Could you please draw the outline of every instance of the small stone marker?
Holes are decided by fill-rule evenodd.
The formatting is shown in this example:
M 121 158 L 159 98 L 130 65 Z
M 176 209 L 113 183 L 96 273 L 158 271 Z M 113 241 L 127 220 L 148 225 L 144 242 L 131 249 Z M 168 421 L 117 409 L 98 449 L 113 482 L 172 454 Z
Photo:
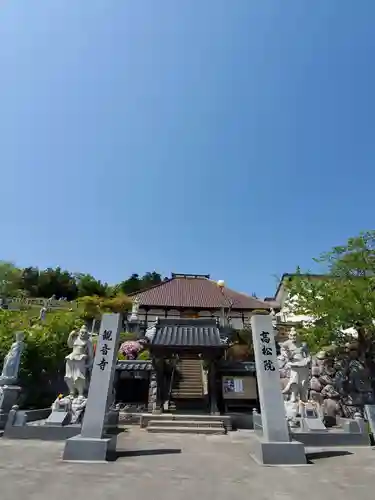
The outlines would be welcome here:
M 325 426 L 318 413 L 317 408 L 310 403 L 301 405 L 301 427 L 303 431 L 310 432 L 328 432 L 328 430 Z
M 263 435 L 257 438 L 259 442 L 255 453 L 257 460 L 263 464 L 278 465 L 306 464 L 306 459 L 303 444 L 298 442 L 290 442 L 289 431 L 286 418 L 284 402 L 281 390 L 280 376 L 278 368 L 272 316 L 268 315 L 256 315 L 251 318 L 251 322 L 259 398 L 260 403 Z
M 63 460 L 86 461 L 105 461 L 109 451 L 114 451 L 116 447 L 116 436 L 109 437 L 105 435 L 105 427 L 109 405 L 112 401 L 112 388 L 118 352 L 118 345 L 121 326 L 121 314 L 103 314 L 94 361 L 86 406 L 82 427 L 81 434 L 67 440 L 63 456 Z
M 71 419 L 71 415 L 69 412 L 63 411 L 52 411 L 50 415 L 45 422 L 45 425 L 53 425 L 51 426 L 60 425 L 62 426 L 70 424 Z

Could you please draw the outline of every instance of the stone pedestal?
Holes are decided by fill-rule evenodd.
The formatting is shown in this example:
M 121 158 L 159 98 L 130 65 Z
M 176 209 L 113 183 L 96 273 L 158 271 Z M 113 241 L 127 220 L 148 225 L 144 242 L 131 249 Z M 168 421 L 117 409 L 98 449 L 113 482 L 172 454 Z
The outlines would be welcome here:
M 86 461 L 93 462 L 106 462 L 111 458 L 111 454 L 116 453 L 117 435 L 100 438 L 83 437 L 82 435 L 77 435 L 67 440 L 64 450 L 63 456 L 63 460 L 68 461 L 77 461 L 82 462 Z
M 137 318 L 132 319 L 131 317 L 127 323 L 127 330 L 132 333 L 136 334 L 139 337 L 141 337 L 141 333 L 140 322 Z
M 257 462 L 263 465 L 306 465 L 305 449 L 303 444 L 297 441 L 287 442 L 271 442 L 266 440 L 262 437 L 258 437 L 255 441 L 254 439 L 252 454 Z
M 5 385 L 0 387 L 0 430 L 4 429 L 8 418 L 9 413 L 13 406 L 17 404 L 21 390 L 21 387 L 14 385 L 9 386 Z

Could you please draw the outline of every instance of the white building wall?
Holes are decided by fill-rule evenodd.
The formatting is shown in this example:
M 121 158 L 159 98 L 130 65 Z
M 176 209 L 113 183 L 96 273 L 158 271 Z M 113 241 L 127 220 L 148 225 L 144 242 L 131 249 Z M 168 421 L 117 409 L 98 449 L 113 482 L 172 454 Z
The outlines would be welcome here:
M 294 310 L 298 301 L 298 297 L 291 298 L 287 295 L 282 301 L 282 306 L 279 313 L 276 314 L 276 316 L 281 322 L 290 323 L 309 323 L 314 321 L 314 318 L 312 316 L 302 315 L 298 315 L 294 314 Z
M 231 311 L 230 316 L 230 325 L 234 328 L 239 330 L 244 328 L 243 318 L 242 312 L 238 311 Z M 150 309 L 147 314 L 147 324 L 150 325 L 154 323 L 157 318 L 165 318 L 165 309 Z M 219 310 L 215 311 L 213 315 L 210 310 L 203 310 L 198 312 L 199 318 L 216 319 L 221 321 L 221 311 Z M 177 318 L 181 317 L 180 311 L 175 309 L 168 310 L 167 318 Z M 138 317 L 141 322 L 146 321 L 146 311 L 140 306 L 138 313 Z M 250 324 L 251 312 L 249 311 L 245 311 L 244 316 L 245 322 L 245 326 Z M 127 318 L 130 319 L 130 313 Z

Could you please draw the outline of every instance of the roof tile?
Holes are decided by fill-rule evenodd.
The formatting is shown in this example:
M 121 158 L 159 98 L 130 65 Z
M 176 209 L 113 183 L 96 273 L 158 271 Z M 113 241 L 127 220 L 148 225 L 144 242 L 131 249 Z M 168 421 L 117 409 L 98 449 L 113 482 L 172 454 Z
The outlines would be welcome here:
M 178 347 L 223 347 L 223 343 L 221 339 L 219 329 L 215 320 L 209 321 L 193 320 L 189 320 L 189 322 L 176 320 L 172 321 L 164 320 L 160 320 L 155 334 L 151 342 L 151 346 Z
M 215 281 L 205 278 L 187 278 L 175 277 L 151 288 L 131 295 L 139 298 L 140 304 L 145 306 L 162 307 L 190 308 L 211 309 L 218 309 L 231 306 L 234 309 L 244 309 L 248 310 L 257 309 L 269 309 L 270 305 L 260 300 L 224 287 L 222 292 Z

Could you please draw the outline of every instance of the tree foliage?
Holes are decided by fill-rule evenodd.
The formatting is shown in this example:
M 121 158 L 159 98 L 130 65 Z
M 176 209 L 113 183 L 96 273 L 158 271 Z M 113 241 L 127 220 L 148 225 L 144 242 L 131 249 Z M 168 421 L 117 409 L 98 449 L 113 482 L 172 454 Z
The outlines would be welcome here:
M 100 280 L 96 280 L 92 275 L 79 273 L 75 275 L 78 292 L 78 297 L 92 296 L 96 296 L 103 297 L 107 296 L 108 290 L 108 286 L 106 283 L 102 283 Z
M 0 297 L 6 297 L 19 295 L 20 289 L 20 284 L 21 272 L 13 263 L 4 261 L 0 261 Z
M 142 277 L 137 274 L 133 274 L 127 279 L 111 286 L 100 281 L 90 274 L 84 273 L 72 273 L 59 267 L 41 270 L 36 267 L 17 268 L 14 264 L 8 262 L 0 261 L 0 296 L 5 297 L 26 296 L 32 298 L 46 298 L 55 297 L 56 299 L 65 298 L 70 301 L 82 297 L 93 296 L 113 298 L 119 295 L 127 295 L 153 286 L 162 282 L 162 278 L 160 274 L 154 271 L 145 273 Z
M 345 333 L 345 329 L 354 328 L 358 334 L 357 340 L 360 351 L 368 356 L 372 356 L 375 337 L 375 231 L 368 231 L 349 239 L 345 245 L 335 247 L 314 260 L 325 268 L 326 274 L 319 277 L 311 275 L 302 274 L 300 269 L 287 285 L 290 298 L 288 306 L 294 314 L 310 316 L 316 320 L 309 324 L 305 324 L 301 332 L 312 348 L 318 349 L 334 342 L 339 345 L 353 340 L 352 335 Z
M 125 294 L 129 294 L 137 292 L 141 290 L 149 288 L 152 286 L 159 284 L 163 281 L 161 275 L 154 271 L 152 272 L 148 272 L 141 277 L 137 274 L 131 274 L 130 278 L 120 283 L 119 286 L 120 290 Z
M 108 312 L 119 313 L 123 313 L 130 309 L 132 302 L 130 298 L 123 294 L 120 294 L 116 296 L 111 298 L 107 297 L 91 296 L 87 296 L 79 299 L 79 303 L 81 307 L 82 313 L 82 317 L 86 319 L 99 319 L 103 313 Z
M 25 348 L 21 358 L 20 377 L 20 384 L 23 389 L 23 404 L 28 407 L 44 407 L 49 406 L 56 395 L 56 383 L 63 380 L 65 365 L 65 357 L 69 352 L 67 341 L 69 333 L 83 324 L 78 312 L 57 312 L 49 313 L 43 323 L 37 322 L 36 318 L 32 318 L 27 311 L 16 311 L 0 310 L 0 360 L 3 360 L 14 340 L 15 331 L 25 331 Z

